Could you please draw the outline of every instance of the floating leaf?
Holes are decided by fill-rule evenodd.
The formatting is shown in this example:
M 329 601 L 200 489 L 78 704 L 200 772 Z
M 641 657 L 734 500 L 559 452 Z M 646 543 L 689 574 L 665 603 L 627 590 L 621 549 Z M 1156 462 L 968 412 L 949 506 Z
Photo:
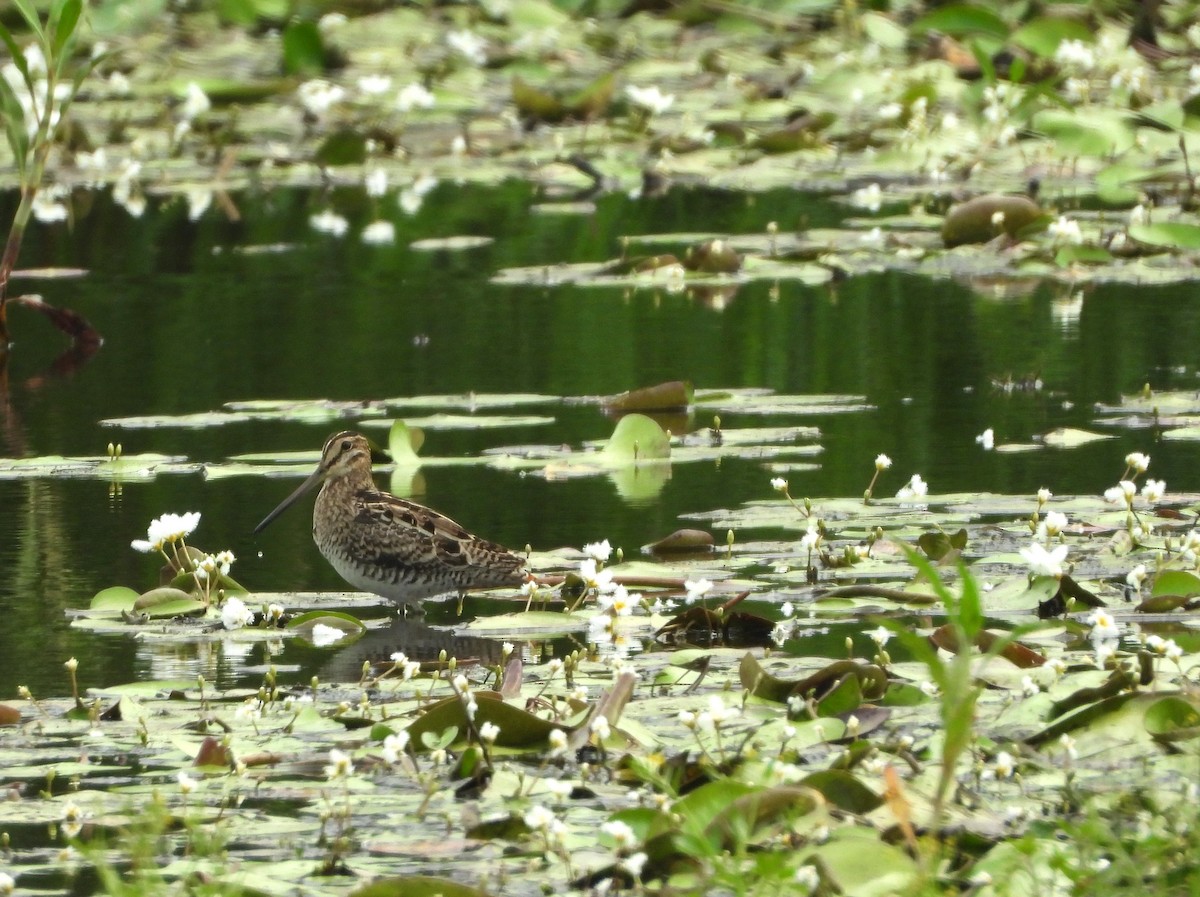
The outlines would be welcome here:
M 1039 206 L 1027 196 L 991 194 L 970 199 L 951 208 L 945 218 L 941 232 L 944 244 L 949 248 L 972 243 L 985 243 L 1002 234 L 1015 238 L 1041 217 L 1043 213 Z
M 1164 742 L 1173 742 L 1193 739 L 1200 735 L 1200 711 L 1195 702 L 1184 697 L 1172 695 L 1163 697 L 1148 707 L 1144 719 L 1147 732 L 1157 740 Z
M 134 603 L 133 610 L 144 613 L 152 617 L 168 617 L 201 615 L 207 611 L 208 604 L 191 597 L 188 593 L 176 588 L 162 587 L 142 593 Z
M 654 420 L 642 414 L 633 413 L 625 416 L 619 421 L 603 451 L 605 458 L 611 462 L 628 463 L 669 459 L 671 453 L 670 438 Z
M 617 411 L 628 412 L 637 411 L 641 412 L 650 411 L 685 410 L 690 406 L 694 392 L 691 383 L 686 381 L 670 381 L 653 386 L 629 391 L 605 398 L 603 402 L 606 408 Z

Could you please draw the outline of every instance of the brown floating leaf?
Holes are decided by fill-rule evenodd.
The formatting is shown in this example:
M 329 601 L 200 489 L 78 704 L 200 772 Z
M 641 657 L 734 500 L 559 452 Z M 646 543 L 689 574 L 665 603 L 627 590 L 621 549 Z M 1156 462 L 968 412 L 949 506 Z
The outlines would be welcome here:
M 724 239 L 713 239 L 696 244 L 688 249 L 682 263 L 688 270 L 704 273 L 734 273 L 741 269 L 742 260 L 739 254 Z
M 715 543 L 712 534 L 706 531 L 693 529 L 681 529 L 645 547 L 652 554 L 660 554 L 680 552 L 706 552 L 711 550 Z
M 21 714 L 19 709 L 8 704 L 0 703 L 0 726 L 9 726 L 16 725 L 20 722 Z
M 692 402 L 694 391 L 692 384 L 686 381 L 670 381 L 648 387 L 632 390 L 605 398 L 603 404 L 607 410 L 632 411 L 657 411 L 686 410 Z
M 216 766 L 226 768 L 232 768 L 234 764 L 231 752 L 228 747 L 212 736 L 207 736 L 202 743 L 193 763 L 194 766 Z
M 445 878 L 420 875 L 404 875 L 376 880 L 350 893 L 349 897 L 489 897 L 489 892 Z
M 974 243 L 985 243 L 1002 234 L 1013 237 L 1032 224 L 1043 214 L 1041 208 L 1027 196 L 990 194 L 971 199 L 952 207 L 947 214 L 942 229 L 942 238 L 947 248 Z
M 807 677 L 794 681 L 784 680 L 769 673 L 763 669 L 753 654 L 747 653 L 739 665 L 739 675 L 742 686 L 754 696 L 783 703 L 792 695 L 811 696 L 818 701 L 832 692 L 847 675 L 853 675 L 858 681 L 861 697 L 871 700 L 882 697 L 887 688 L 887 676 L 885 671 L 877 665 L 845 660 L 836 661 Z
M 996 653 L 1019 668 L 1028 669 L 1042 666 L 1047 661 L 1044 656 L 1013 640 Z M 955 628 L 950 624 L 944 624 L 928 636 L 935 646 L 954 653 L 959 653 L 960 645 Z M 976 635 L 975 646 L 983 653 L 993 652 L 996 645 L 1002 637 L 987 630 L 983 630 Z

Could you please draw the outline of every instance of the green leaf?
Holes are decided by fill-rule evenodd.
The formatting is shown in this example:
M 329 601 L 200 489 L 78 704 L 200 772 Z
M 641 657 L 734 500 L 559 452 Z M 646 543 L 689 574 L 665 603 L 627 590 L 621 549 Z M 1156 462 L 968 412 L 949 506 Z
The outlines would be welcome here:
M 1165 696 L 1146 709 L 1144 721 L 1147 732 L 1158 741 L 1176 741 L 1189 740 L 1200 735 L 1200 711 L 1192 701 L 1180 696 Z
M 352 128 L 341 128 L 327 136 L 316 150 L 314 156 L 315 161 L 324 166 L 333 166 L 363 164 L 367 156 L 367 141 L 365 136 Z
M 132 589 L 120 586 L 103 589 L 94 596 L 89 606 L 92 610 L 112 610 L 125 611 L 132 610 L 139 597 L 139 593 Z
M 1089 45 L 1094 44 L 1094 34 L 1082 21 L 1064 18 L 1051 18 L 1047 17 L 1034 19 L 1013 32 L 1009 40 L 1014 45 L 1022 47 L 1043 58 L 1053 58 L 1060 44 L 1065 40 L 1077 40 Z
M 1164 570 L 1156 576 L 1151 591 L 1153 597 L 1170 595 L 1175 596 L 1189 597 L 1200 594 L 1200 576 L 1190 571 L 1178 570 Z
M 973 35 L 982 35 L 1007 40 L 1010 33 L 1009 25 L 991 10 L 964 4 L 955 4 L 940 8 L 920 18 L 910 26 L 911 33 L 922 33 L 934 31 L 958 37 Z
M 1128 234 L 1131 238 L 1147 245 L 1184 250 L 1200 250 L 1200 226 L 1179 222 L 1160 223 L 1133 225 L 1129 227 Z
M 625 416 L 619 421 L 603 451 L 608 460 L 628 462 L 663 460 L 670 458 L 670 439 L 658 423 L 645 415 L 634 413 Z
M 321 74 L 325 68 L 325 48 L 320 32 L 316 23 L 312 21 L 297 21 L 291 23 L 285 28 L 283 36 L 283 63 L 286 74 L 307 76 Z
M 388 452 L 395 463 L 401 466 L 418 466 L 421 462 L 417 453 L 424 439 L 424 433 L 419 429 L 410 429 L 404 421 L 398 419 L 391 426 L 388 437 Z
M 82 0 L 57 0 L 50 16 L 49 26 L 52 36 L 53 59 L 61 65 L 64 48 L 74 35 L 76 27 L 82 12 Z
M 36 37 L 39 44 L 45 46 L 45 35 L 39 15 L 30 0 L 11 0 L 18 10 L 30 29 Z

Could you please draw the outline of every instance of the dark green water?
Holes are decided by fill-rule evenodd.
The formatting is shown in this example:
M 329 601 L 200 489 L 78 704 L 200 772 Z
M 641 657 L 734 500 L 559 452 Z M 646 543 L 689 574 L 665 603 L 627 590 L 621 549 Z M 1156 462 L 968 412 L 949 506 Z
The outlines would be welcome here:
M 531 213 L 537 198 L 527 184 L 490 189 L 439 186 L 414 217 L 395 212 L 395 247 L 364 246 L 354 233 L 374 216 L 359 193 L 285 191 L 235 197 L 242 219 L 232 223 L 214 209 L 194 224 L 181 204 L 155 205 L 135 220 L 100 196 L 74 226 L 35 227 L 21 265 L 86 267 L 86 278 L 15 283 L 84 314 L 106 337 L 102 350 L 68 377 L 48 372 L 63 343 L 45 322 L 18 308 L 10 316 L 17 343 L 9 364 L 7 404 L 0 410 L 0 451 L 9 456 L 102 453 L 110 440 L 130 452 L 156 451 L 214 462 L 237 452 L 317 448 L 335 426 L 262 423 L 207 429 L 116 430 L 98 425 L 102 418 L 211 410 L 230 400 L 269 398 L 367 399 L 434 393 L 535 392 L 556 395 L 604 394 L 681 377 L 705 388 L 762 386 L 786 393 L 865 394 L 876 411 L 805 419 L 825 433 L 819 471 L 789 474 L 794 495 L 860 495 L 880 451 L 897 462 L 879 494 L 890 494 L 918 470 L 934 491 L 1100 492 L 1119 476 L 1126 451 L 1146 450 L 1171 491 L 1197 489 L 1191 448 L 1144 431 L 1070 452 L 983 453 L 973 438 L 990 425 L 1000 442 L 1025 441 L 1058 425 L 1089 426 L 1092 406 L 1149 383 L 1157 388 L 1194 386 L 1200 347 L 1193 338 L 1200 302 L 1190 288 L 1099 287 L 1088 295 L 1078 318 L 1063 326 L 1053 311 L 1068 290 L 1045 283 L 1023 298 L 996 300 L 961 285 L 889 273 L 856 278 L 829 287 L 746 285 L 721 310 L 683 294 L 571 287 L 507 287 L 488 283 L 500 268 L 614 258 L 623 235 L 699 231 L 741 233 L 836 222 L 842 207 L 783 191 L 754 197 L 685 189 L 651 201 L 604 196 L 589 217 Z M 104 481 L 0 480 L 0 698 L 12 698 L 19 683 L 45 694 L 65 691 L 61 661 L 77 655 L 88 686 L 195 669 L 195 657 L 182 648 L 166 659 L 128 639 L 92 637 L 68 628 L 65 612 L 109 585 L 147 586 L 155 564 L 128 547 L 164 511 L 200 510 L 204 519 L 194 541 L 239 555 L 234 573 L 245 585 L 270 590 L 344 588 L 309 541 L 309 504 L 287 515 L 256 541 L 251 528 L 288 491 L 292 481 L 165 476 L 112 493 Z M 606 538 L 631 550 L 678 527 L 678 515 L 770 497 L 769 472 L 758 462 L 676 465 L 656 501 L 624 504 L 607 477 L 557 482 L 477 467 L 428 467 L 421 499 L 498 542 L 547 548 Z M 570 443 L 607 436 L 613 424 L 591 406 L 548 406 L 531 410 L 558 418 L 553 427 L 429 433 L 423 454 L 451 457 L 505 444 Z M 454 253 L 410 251 L 412 240 L 464 234 L 493 236 L 487 247 Z M 354 222 L 350 236 L 339 240 L 312 231 L 307 217 L 331 202 Z M 1040 392 L 1003 393 L 991 381 L 1037 374 L 1046 382 Z M 726 427 L 799 421 L 725 418 Z M 239 248 L 276 244 L 285 250 L 247 254 Z M 0 221 L 11 218 L 10 198 L 0 205 Z

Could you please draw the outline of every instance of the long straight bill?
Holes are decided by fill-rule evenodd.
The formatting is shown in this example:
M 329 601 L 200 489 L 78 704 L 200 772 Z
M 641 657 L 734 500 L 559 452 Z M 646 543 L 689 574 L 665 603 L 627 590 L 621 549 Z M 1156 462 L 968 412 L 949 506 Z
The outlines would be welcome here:
M 255 535 L 259 533 L 305 494 L 315 486 L 320 483 L 323 477 L 323 471 L 319 469 L 311 474 L 297 489 L 286 498 L 257 525 L 253 531 Z

